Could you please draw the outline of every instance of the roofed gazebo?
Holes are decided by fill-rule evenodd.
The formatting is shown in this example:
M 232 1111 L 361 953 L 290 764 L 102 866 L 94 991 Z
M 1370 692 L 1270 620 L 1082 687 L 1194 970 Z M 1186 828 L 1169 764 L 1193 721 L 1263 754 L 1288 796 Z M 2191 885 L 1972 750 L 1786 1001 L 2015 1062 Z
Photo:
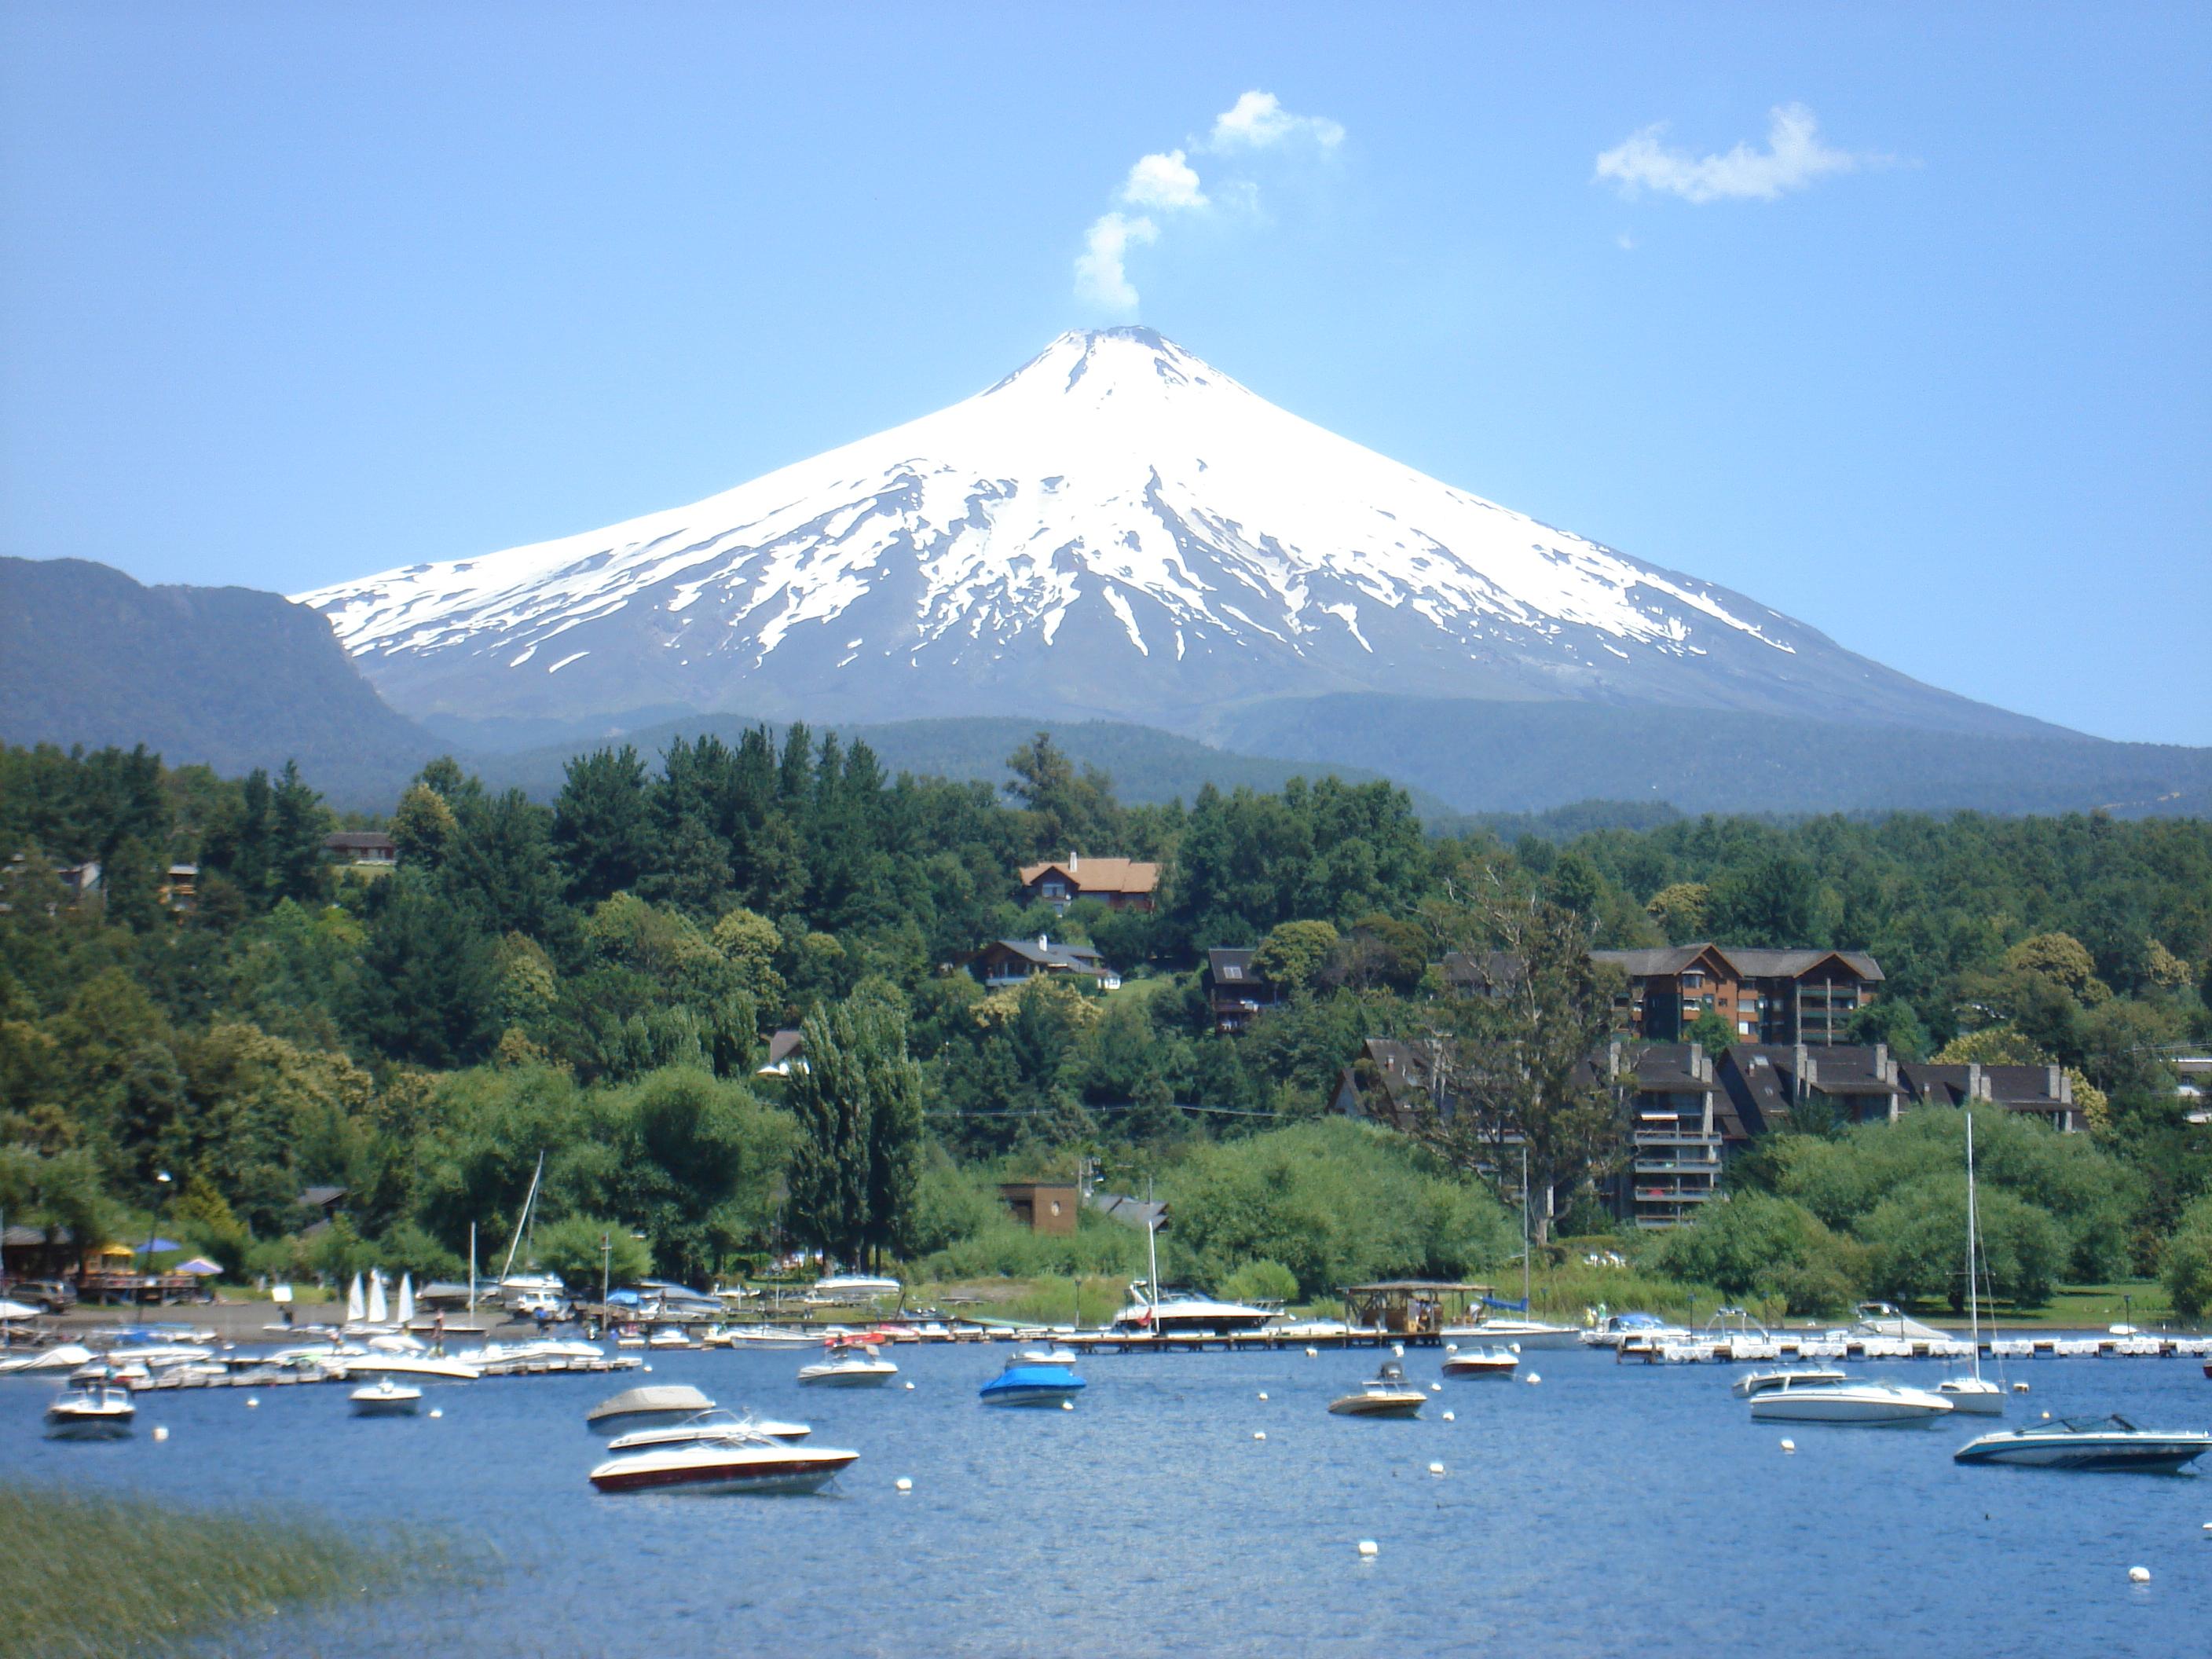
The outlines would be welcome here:
M 1482 1284 L 1417 1279 L 1407 1279 L 1342 1287 L 1346 1322 L 1356 1329 L 1378 1330 L 1396 1335 L 1420 1338 L 1437 1336 L 1447 1324 L 1466 1320 L 1469 1298 L 1488 1296 L 1492 1287 Z

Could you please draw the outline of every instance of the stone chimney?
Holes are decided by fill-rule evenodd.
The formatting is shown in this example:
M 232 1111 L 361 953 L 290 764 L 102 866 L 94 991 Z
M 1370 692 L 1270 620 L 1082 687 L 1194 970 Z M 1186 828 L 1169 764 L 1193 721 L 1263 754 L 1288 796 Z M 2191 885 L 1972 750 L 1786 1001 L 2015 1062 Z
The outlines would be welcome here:
M 2061 1066 L 2052 1065 L 2046 1067 L 2046 1087 L 2048 1095 L 2053 1099 L 2070 1104 L 2072 1100 L 2070 1079 Z
M 1072 848 L 1067 867 L 1070 873 L 1074 873 L 1079 870 L 1079 853 Z

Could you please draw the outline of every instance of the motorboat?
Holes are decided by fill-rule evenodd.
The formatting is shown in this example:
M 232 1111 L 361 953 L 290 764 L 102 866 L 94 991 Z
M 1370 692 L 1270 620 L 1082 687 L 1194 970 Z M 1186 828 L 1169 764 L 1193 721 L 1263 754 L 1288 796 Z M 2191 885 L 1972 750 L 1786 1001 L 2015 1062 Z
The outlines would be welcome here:
M 1733 1380 L 1730 1392 L 1738 1398 L 1748 1399 L 1787 1386 L 1808 1387 L 1849 1382 L 1848 1374 L 1838 1369 L 1814 1366 L 1748 1372 Z
M 698 1413 L 678 1421 L 626 1432 L 610 1441 L 608 1450 L 617 1453 L 706 1441 L 766 1437 L 792 1443 L 810 1437 L 811 1425 L 758 1419 L 720 1409 Z
M 325 1360 L 325 1368 L 349 1376 L 403 1376 L 440 1381 L 475 1381 L 483 1374 L 480 1368 L 463 1359 L 435 1357 L 428 1354 L 372 1352 L 362 1354 L 345 1354 Z
M 398 1384 L 387 1376 L 377 1382 L 352 1391 L 349 1396 L 353 1415 L 362 1417 L 412 1416 L 418 1411 L 422 1397 L 421 1389 Z
M 832 1345 L 823 1359 L 800 1368 L 796 1379 L 801 1385 L 834 1387 L 880 1387 L 898 1373 L 897 1364 L 881 1357 L 878 1348 L 870 1343 L 839 1343 Z
M 815 1492 L 857 1459 L 857 1452 L 801 1446 L 763 1436 L 754 1438 L 721 1438 L 664 1446 L 617 1456 L 591 1469 L 588 1479 L 597 1491 L 611 1493 L 644 1491 L 669 1491 L 697 1493 L 808 1493 Z
M 2188 1431 L 2163 1431 L 2142 1429 L 2126 1418 L 2115 1414 L 2101 1418 L 2065 1419 L 1981 1435 L 1959 1449 L 1953 1456 L 1959 1463 L 2003 1463 L 2085 1471 L 2176 1472 L 2212 1448 L 2212 1433 Z
M 1007 1360 L 1000 1376 L 986 1383 L 980 1391 L 981 1402 L 989 1406 L 1055 1407 L 1072 1401 L 1087 1387 L 1085 1380 L 1074 1373 L 1077 1354 L 1064 1349 L 1023 1351 Z
M 576 1339 L 548 1338 L 502 1343 L 492 1342 L 453 1356 L 458 1362 L 475 1368 L 480 1374 L 535 1369 L 562 1369 L 572 1362 L 602 1363 L 606 1356 L 599 1345 Z
M 1382 1362 L 1376 1376 L 1364 1382 L 1360 1392 L 1333 1400 L 1327 1409 L 1334 1415 L 1407 1419 L 1416 1417 L 1428 1401 L 1428 1395 L 1408 1382 L 1401 1363 L 1394 1359 Z
M 67 1343 L 44 1349 L 0 1357 L 0 1375 L 72 1370 L 95 1359 L 92 1351 L 81 1344 Z
M 111 1385 L 98 1385 L 62 1392 L 47 1407 L 45 1413 L 46 1432 L 50 1438 L 78 1440 L 117 1439 L 131 1434 L 137 1410 L 130 1389 Z
M 1616 1349 L 1632 1337 L 1650 1344 L 1673 1341 L 1694 1341 L 1698 1334 L 1686 1327 L 1672 1325 L 1645 1311 L 1605 1315 L 1588 1328 L 1577 1334 L 1577 1342 L 1583 1346 Z
M 1583 1344 L 1583 1333 L 1580 1328 L 1528 1318 L 1508 1316 L 1484 1318 L 1475 1322 L 1445 1326 L 1439 1334 L 1446 1340 L 1472 1339 L 1495 1343 L 1516 1343 L 1524 1350 L 1556 1350 L 1574 1348 Z
M 671 1326 L 664 1326 L 653 1330 L 647 1341 L 647 1346 L 651 1349 L 662 1350 L 676 1349 L 689 1350 L 697 1346 L 680 1328 Z
M 1454 1350 L 1448 1352 L 1442 1365 L 1442 1375 L 1448 1378 L 1512 1377 L 1516 1372 L 1520 1358 L 1510 1347 L 1493 1346 L 1485 1350 Z
M 1826 1340 L 1847 1343 L 1873 1338 L 1908 1342 L 1948 1342 L 1952 1340 L 1947 1333 L 1903 1314 L 1895 1305 L 1880 1301 L 1858 1304 L 1854 1309 L 1855 1322 L 1850 1327 L 1827 1331 Z
M 1924 1424 L 1950 1414 L 1954 1407 L 1948 1399 L 1928 1390 L 1896 1384 L 1846 1380 L 1802 1382 L 1788 1380 L 1750 1396 L 1750 1415 L 1754 1421 L 1814 1422 L 1870 1426 L 1899 1426 Z
M 1112 1330 L 1164 1335 L 1221 1334 L 1255 1330 L 1280 1318 L 1280 1309 L 1217 1300 L 1191 1291 L 1164 1285 L 1156 1297 L 1148 1282 L 1139 1280 L 1129 1285 L 1131 1301 L 1112 1322 Z
M 715 1402 L 700 1390 L 689 1385 L 649 1385 L 623 1391 L 602 1402 L 586 1413 L 586 1424 L 593 1431 L 611 1436 L 654 1425 L 672 1424 L 714 1407 Z
M 817 1333 L 760 1324 L 748 1326 L 718 1328 L 707 1332 L 702 1340 L 708 1346 L 743 1349 L 789 1349 L 814 1347 L 820 1339 Z

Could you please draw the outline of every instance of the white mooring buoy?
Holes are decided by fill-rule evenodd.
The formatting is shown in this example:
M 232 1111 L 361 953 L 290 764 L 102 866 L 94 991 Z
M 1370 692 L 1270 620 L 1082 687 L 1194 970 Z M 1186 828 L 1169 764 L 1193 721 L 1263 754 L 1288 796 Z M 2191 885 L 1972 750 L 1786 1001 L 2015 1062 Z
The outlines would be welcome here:
M 1318 1357 L 1318 1349 L 1310 1346 L 1304 1349 L 1305 1358 L 1315 1358 Z
M 1779 1442 L 1780 1449 L 1786 1454 L 1792 1454 L 1797 1449 L 1794 1439 L 1785 1437 Z
M 257 1396 L 249 1395 L 245 1402 L 246 1406 L 250 1408 L 258 1407 L 260 1403 Z
M 1430 1386 L 1431 1393 L 1436 1393 L 1441 1392 L 1441 1383 L 1437 1382 L 1432 1382 Z
M 2140 1584 L 2150 1583 L 2152 1576 L 2148 1569 L 2139 1565 L 2130 1568 L 2128 1577 L 2130 1583 Z
M 169 1430 L 165 1426 L 157 1426 L 152 1431 L 152 1437 L 156 1443 L 166 1442 L 169 1437 Z
M 902 1493 L 910 1492 L 913 1488 L 912 1479 L 906 1477 L 900 1477 L 895 1482 L 895 1490 Z
M 904 1384 L 904 1389 L 907 1391 L 913 1391 L 916 1385 L 911 1381 L 907 1381 Z
M 1391 1347 L 1394 1357 L 1402 1358 L 1405 1352 L 1403 1343 L 1394 1343 Z
M 1256 1442 L 1264 1442 L 1267 1437 L 1265 1431 L 1255 1431 L 1252 1437 Z
M 1060 1403 L 1060 1408 L 1064 1411 L 1071 1412 L 1075 1408 L 1072 1400 L 1063 1400 Z
M 1428 1466 L 1428 1473 L 1433 1476 L 1443 1476 L 1445 1473 L 1445 1466 L 1440 1462 L 1431 1462 Z
M 1259 1392 L 1257 1397 L 1259 1401 L 1268 1401 L 1269 1395 L 1267 1392 L 1263 1390 Z
M 1443 1413 L 1443 1420 L 1449 1422 L 1455 1421 L 1455 1414 L 1453 1411 L 1448 1410 Z
M 1540 1384 L 1542 1379 L 1540 1375 L 1533 1373 L 1527 1379 L 1528 1383 L 1532 1386 Z
M 442 1408 L 434 1407 L 428 1415 L 434 1419 L 442 1419 Z
M 1373 1540 L 1363 1540 L 1358 1541 L 1357 1547 L 1358 1554 L 1364 1559 L 1370 1559 L 1379 1555 L 1379 1545 Z
M 2026 1394 L 2030 1392 L 2030 1384 L 2025 1382 L 2014 1382 L 2012 1385 L 2012 1391 L 2016 1394 Z

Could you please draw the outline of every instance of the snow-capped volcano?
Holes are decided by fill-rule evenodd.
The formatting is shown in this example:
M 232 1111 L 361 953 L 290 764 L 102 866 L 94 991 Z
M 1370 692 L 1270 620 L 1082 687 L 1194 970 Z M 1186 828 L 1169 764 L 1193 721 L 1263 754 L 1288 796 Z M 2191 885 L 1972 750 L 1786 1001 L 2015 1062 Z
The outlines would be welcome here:
M 1365 690 L 1498 698 L 1564 698 L 1822 714 L 1826 718 L 1998 730 L 2012 718 L 1926 687 L 1841 649 L 1816 632 L 1724 589 L 1650 566 L 1439 482 L 1286 413 L 1149 329 L 1064 333 L 1024 367 L 962 403 L 698 501 L 599 530 L 453 562 L 418 563 L 304 594 L 391 702 L 409 713 L 583 715 L 665 704 L 842 720 L 961 714 L 1103 714 L 1202 729 L 1211 709 L 1262 697 Z

